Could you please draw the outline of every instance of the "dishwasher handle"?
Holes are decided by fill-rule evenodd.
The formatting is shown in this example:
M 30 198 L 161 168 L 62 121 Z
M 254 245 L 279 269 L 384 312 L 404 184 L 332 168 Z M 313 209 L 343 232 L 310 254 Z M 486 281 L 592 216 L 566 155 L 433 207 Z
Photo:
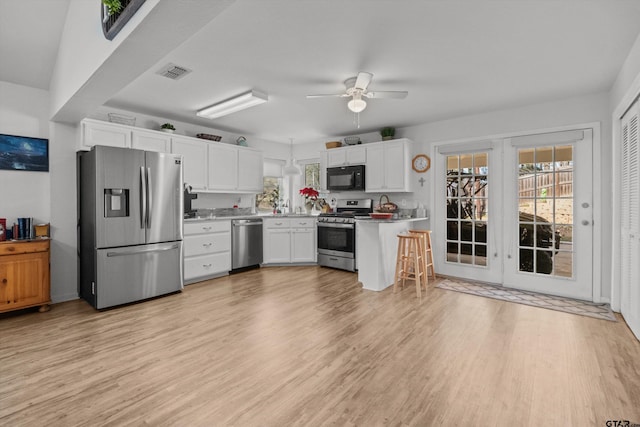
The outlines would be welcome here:
M 255 226 L 262 225 L 262 220 L 235 220 L 231 222 L 233 226 Z

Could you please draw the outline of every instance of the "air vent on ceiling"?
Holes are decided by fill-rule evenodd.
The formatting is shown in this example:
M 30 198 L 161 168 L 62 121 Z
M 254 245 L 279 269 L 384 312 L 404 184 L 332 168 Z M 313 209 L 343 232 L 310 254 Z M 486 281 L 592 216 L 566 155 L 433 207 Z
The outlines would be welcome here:
M 159 70 L 158 70 L 156 74 L 175 80 L 179 79 L 183 77 L 192 71 L 184 67 L 170 63 L 165 66 Z

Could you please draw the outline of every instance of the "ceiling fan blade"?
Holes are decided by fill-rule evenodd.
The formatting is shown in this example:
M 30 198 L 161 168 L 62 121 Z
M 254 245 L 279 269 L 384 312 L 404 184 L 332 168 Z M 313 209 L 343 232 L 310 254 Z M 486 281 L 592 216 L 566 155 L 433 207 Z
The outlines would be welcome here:
M 354 85 L 354 88 L 363 90 L 363 92 L 367 88 L 371 81 L 372 80 L 373 74 L 366 72 L 359 72 L 357 76 L 356 81 Z
M 346 97 L 350 96 L 345 93 L 342 94 L 321 94 L 311 95 L 307 95 L 306 98 L 313 98 L 332 97 Z
M 374 91 L 370 92 L 367 92 L 362 95 L 368 98 L 377 98 L 398 99 L 403 99 L 407 97 L 408 93 L 407 91 Z

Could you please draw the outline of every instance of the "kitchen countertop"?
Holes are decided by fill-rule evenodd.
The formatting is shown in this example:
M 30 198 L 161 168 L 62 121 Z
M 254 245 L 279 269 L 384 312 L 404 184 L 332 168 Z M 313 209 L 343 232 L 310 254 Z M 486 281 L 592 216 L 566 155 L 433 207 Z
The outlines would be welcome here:
M 248 215 L 224 216 L 215 216 L 211 215 L 207 216 L 203 216 L 192 218 L 185 218 L 184 221 L 185 223 L 218 220 L 230 220 L 243 219 L 260 218 L 264 219 L 273 218 L 314 218 L 319 215 L 307 214 L 250 214 Z
M 356 222 L 361 223 L 392 223 L 407 222 L 424 221 L 430 218 L 425 217 L 423 218 L 408 218 L 388 219 L 384 219 L 362 218 L 356 218 Z

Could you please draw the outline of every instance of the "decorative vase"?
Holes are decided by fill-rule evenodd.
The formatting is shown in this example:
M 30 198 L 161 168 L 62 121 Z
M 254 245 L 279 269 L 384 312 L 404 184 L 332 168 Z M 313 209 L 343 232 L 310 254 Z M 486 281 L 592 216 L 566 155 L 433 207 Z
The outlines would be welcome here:
M 161 131 L 168 133 L 174 133 L 174 130 L 172 129 L 162 128 Z
M 305 208 L 306 214 L 311 214 L 312 210 L 314 205 L 313 202 L 307 201 L 305 204 Z

